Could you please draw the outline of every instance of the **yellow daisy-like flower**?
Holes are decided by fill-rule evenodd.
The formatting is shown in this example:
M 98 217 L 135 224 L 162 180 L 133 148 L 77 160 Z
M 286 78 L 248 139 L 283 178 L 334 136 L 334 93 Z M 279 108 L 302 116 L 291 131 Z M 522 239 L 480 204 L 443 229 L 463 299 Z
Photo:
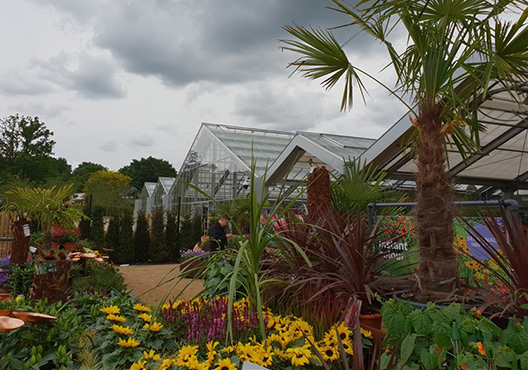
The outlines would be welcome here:
M 176 362 L 170 359 L 164 359 L 161 365 L 153 369 L 156 370 L 167 370 L 172 367 L 173 363 L 174 365 L 175 363 Z
M 269 334 L 266 340 L 268 345 L 272 345 L 275 344 L 283 346 L 282 345 L 281 336 L 277 334 Z
M 337 341 L 337 337 L 335 332 L 331 332 L 333 331 L 331 329 L 330 331 L 324 334 L 324 340 L 323 338 L 324 345 L 329 346 L 336 346 L 338 342 Z
M 133 363 L 131 367 L 130 366 L 130 370 L 145 370 L 146 368 L 145 364 L 147 363 L 143 360 L 139 360 L 137 363 Z
M 216 351 L 215 350 L 219 343 L 218 341 L 209 341 L 206 345 L 207 350 L 210 352 Z
M 138 316 L 138 317 L 146 322 L 150 323 L 152 319 L 152 315 L 145 313 L 143 313 Z
M 289 355 L 285 353 L 282 349 L 275 349 L 274 352 L 275 354 L 284 360 L 289 360 Z
M 257 349 L 258 360 L 257 364 L 263 366 L 267 366 L 272 365 L 273 361 L 274 351 L 273 353 L 273 349 L 270 345 L 266 348 L 265 348 L 261 346 Z
M 161 357 L 158 353 L 157 355 L 153 349 L 152 349 L 148 352 L 144 351 L 143 354 L 143 359 L 147 360 L 150 359 L 154 361 L 160 360 Z
M 337 331 L 342 341 L 348 339 L 350 339 L 351 331 L 348 327 L 344 322 L 340 322 L 342 323 L 338 326 L 337 327 Z M 331 330 L 335 335 L 335 332 L 336 328 L 334 324 L 334 328 L 333 326 Z
M 237 368 L 236 364 L 230 361 L 232 360 L 229 359 L 222 359 L 215 365 L 217 366 L 213 369 L 216 370 L 236 370 Z
M 163 325 L 161 323 L 155 322 L 151 324 L 145 324 L 143 328 L 146 329 L 150 330 L 152 332 L 159 332 L 163 327 Z
M 208 370 L 210 369 L 210 365 L 209 362 L 204 362 L 195 364 L 194 365 L 192 368 L 196 370 Z
M 343 340 L 342 343 L 344 350 L 346 354 L 353 355 L 353 347 L 351 341 L 352 340 Z
M 140 341 L 132 338 L 128 338 L 128 340 L 125 340 L 121 338 L 119 338 L 118 343 L 118 345 L 122 347 L 126 347 L 130 348 L 137 347 L 140 343 Z
M 110 314 L 107 316 L 107 320 L 114 321 L 118 322 L 123 323 L 126 321 L 126 318 L 122 316 L 118 315 Z
M 116 324 L 115 324 L 111 326 L 111 329 L 118 334 L 123 335 L 130 335 L 134 334 L 133 330 L 128 327 L 121 326 Z
M 148 306 L 146 306 L 140 303 L 136 303 L 138 304 L 134 305 L 133 309 L 139 311 L 148 313 L 152 311 L 151 310 Z
M 237 354 L 238 356 L 241 361 L 249 361 L 254 362 L 257 355 L 255 351 L 255 348 L 249 343 L 243 344 L 239 342 L 237 348 Z
M 293 366 L 302 366 L 306 365 L 310 363 L 310 359 L 312 355 L 309 349 L 310 345 L 309 344 L 301 347 L 291 348 L 287 349 L 286 353 L 290 356 L 290 360 Z
M 114 305 L 112 305 L 110 306 L 101 308 L 100 311 L 107 315 L 112 314 L 119 314 L 120 312 L 120 308 Z
M 197 359 L 196 354 L 198 351 L 198 347 L 197 345 L 193 346 L 188 345 L 183 347 L 179 350 L 178 355 L 176 362 L 177 367 L 178 366 L 182 366 L 189 367 L 190 365 L 198 362 Z
M 233 346 L 229 346 L 227 347 L 226 347 L 222 349 L 221 348 L 221 352 L 223 352 L 227 354 L 231 354 L 235 352 L 236 348 Z
M 366 338 L 371 339 L 373 338 L 372 333 L 372 331 L 364 329 L 361 327 L 360 329 L 360 333 Z
M 334 347 L 330 346 L 325 346 L 323 347 L 318 349 L 321 355 L 325 361 L 333 361 L 339 358 L 339 354 L 338 350 Z

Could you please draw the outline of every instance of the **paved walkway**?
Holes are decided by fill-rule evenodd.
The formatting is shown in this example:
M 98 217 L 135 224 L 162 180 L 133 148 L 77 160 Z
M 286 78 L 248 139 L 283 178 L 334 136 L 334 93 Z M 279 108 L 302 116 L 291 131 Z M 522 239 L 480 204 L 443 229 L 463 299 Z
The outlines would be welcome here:
M 167 296 L 167 299 L 175 300 L 179 293 L 184 290 L 179 299 L 193 299 L 203 288 L 203 284 L 202 280 L 182 279 L 180 280 L 177 276 L 179 272 L 179 264 L 162 264 L 160 265 L 133 265 L 125 267 L 118 266 L 119 271 L 125 279 L 125 284 L 132 290 L 131 294 L 139 299 L 144 303 L 152 306 L 156 305 L 161 301 L 163 297 Z

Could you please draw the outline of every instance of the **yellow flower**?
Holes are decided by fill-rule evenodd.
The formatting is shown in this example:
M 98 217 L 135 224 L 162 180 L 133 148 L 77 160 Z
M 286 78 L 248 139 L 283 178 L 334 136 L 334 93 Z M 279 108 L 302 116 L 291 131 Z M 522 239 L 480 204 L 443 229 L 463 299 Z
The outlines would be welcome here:
M 144 351 L 143 354 L 143 358 L 146 360 L 151 359 L 154 361 L 156 361 L 160 359 L 161 357 L 158 353 L 157 355 L 153 349 L 152 349 L 148 352 Z
M 169 359 L 164 359 L 161 365 L 153 369 L 156 370 L 166 370 L 170 368 L 175 363 L 173 360 Z
M 360 330 L 361 334 L 366 338 L 371 339 L 373 338 L 372 333 L 372 331 L 368 330 L 366 330 L 361 327 Z
M 207 350 L 210 352 L 216 351 L 215 350 L 219 343 L 218 341 L 214 342 L 215 341 L 209 341 L 206 345 Z
M 325 346 L 321 348 L 318 350 L 325 361 L 332 361 L 336 360 L 339 356 L 339 354 L 335 347 L 329 346 Z
M 111 326 L 111 329 L 118 334 L 125 335 L 131 335 L 134 333 L 133 330 L 128 327 L 121 326 L 116 324 L 115 324 Z
M 130 368 L 130 370 L 144 370 L 146 369 L 145 365 L 145 361 L 143 360 L 139 360 L 138 363 L 133 363 L 133 364 Z
M 259 346 L 257 349 L 257 364 L 263 366 L 267 366 L 272 365 L 273 361 L 274 351 L 273 353 L 273 349 L 270 345 L 266 348 Z
M 152 319 L 152 315 L 145 313 L 143 313 L 138 316 L 138 317 L 146 322 L 149 322 L 150 323 Z
M 478 341 L 480 342 L 477 342 L 478 351 L 481 355 L 486 356 L 486 352 L 483 346 L 482 342 Z
M 352 344 L 350 340 L 343 340 L 342 343 L 345 353 L 350 354 L 348 355 L 353 355 L 353 351 Z
M 109 314 L 107 317 L 108 320 L 123 323 L 126 321 L 126 318 L 122 316 L 119 315 Z
M 287 349 L 286 353 L 290 356 L 290 360 L 293 366 L 302 366 L 306 365 L 310 363 L 311 353 L 309 349 L 310 345 L 309 344 L 301 347 Z
M 176 363 L 177 366 L 182 366 L 189 367 L 193 364 L 198 362 L 196 355 L 198 351 L 198 346 L 192 346 L 188 345 L 183 347 L 179 350 L 179 351 Z
M 143 312 L 147 312 L 147 313 L 151 312 L 151 309 L 148 307 L 140 303 L 136 303 L 138 304 L 134 305 L 133 309 L 139 311 Z
M 236 370 L 237 368 L 236 364 L 230 361 L 232 360 L 229 359 L 222 359 L 215 365 L 217 366 L 213 369 L 216 370 Z
M 114 305 L 106 307 L 104 307 L 100 309 L 100 311 L 108 315 L 111 314 L 119 314 L 120 312 L 120 308 Z
M 266 340 L 268 345 L 271 345 L 275 343 L 275 344 L 282 345 L 281 338 L 281 336 L 277 334 L 269 334 Z
M 224 348 L 220 351 L 227 353 L 227 354 L 231 354 L 234 353 L 234 352 L 236 348 L 233 346 L 229 346 Z
M 338 326 L 337 327 L 334 325 L 331 330 L 331 331 L 335 334 L 336 328 L 339 335 L 341 340 L 344 341 L 342 340 L 350 339 L 350 336 L 351 332 L 347 325 L 343 322 Z M 363 334 L 363 331 L 360 332 Z M 335 338 L 336 336 L 334 335 L 334 336 Z
M 146 329 L 150 330 L 152 332 L 159 332 L 163 327 L 163 325 L 161 323 L 155 322 L 151 324 L 145 324 L 143 328 Z
M 249 343 L 243 344 L 239 342 L 237 346 L 237 354 L 238 356 L 241 361 L 249 361 L 254 362 L 255 359 L 257 355 L 255 351 L 255 348 Z
M 119 346 L 124 347 L 137 347 L 140 343 L 140 341 L 129 337 L 127 341 L 121 338 L 119 338 L 118 343 Z

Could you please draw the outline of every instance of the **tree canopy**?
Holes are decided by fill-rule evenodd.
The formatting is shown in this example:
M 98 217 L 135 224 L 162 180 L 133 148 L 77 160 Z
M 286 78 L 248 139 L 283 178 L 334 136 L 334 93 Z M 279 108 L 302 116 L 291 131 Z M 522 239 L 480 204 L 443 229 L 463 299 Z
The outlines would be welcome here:
M 93 206 L 100 206 L 112 211 L 119 209 L 126 205 L 122 198 L 122 194 L 127 191 L 131 178 L 119 172 L 107 171 L 97 171 L 90 176 L 86 182 L 85 187 L 85 192 L 92 196 L 92 202 Z
M 134 159 L 130 164 L 120 169 L 119 172 L 130 177 L 132 179 L 130 184 L 138 189 L 142 189 L 144 182 L 157 182 L 159 177 L 175 177 L 177 172 L 174 168 L 168 161 L 150 156 L 147 158 L 142 158 L 139 160 Z
M 84 188 L 87 181 L 92 174 L 98 171 L 105 171 L 109 170 L 103 165 L 91 162 L 82 162 L 73 170 L 71 179 L 75 184 L 75 190 L 78 192 L 83 192 Z

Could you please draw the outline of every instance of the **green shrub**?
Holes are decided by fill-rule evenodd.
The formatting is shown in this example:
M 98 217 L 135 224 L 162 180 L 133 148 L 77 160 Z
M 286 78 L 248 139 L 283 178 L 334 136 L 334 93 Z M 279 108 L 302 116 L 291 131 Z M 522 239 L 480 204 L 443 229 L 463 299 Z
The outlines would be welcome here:
M 8 285 L 11 291 L 12 296 L 17 296 L 22 295 L 28 298 L 29 293 L 33 280 L 35 269 L 35 264 L 32 262 L 27 262 L 22 265 L 10 265 L 8 280 Z
M 72 284 L 71 288 L 72 292 L 89 292 L 93 293 L 96 292 L 100 294 L 113 290 L 121 291 L 124 287 L 124 279 L 117 271 L 117 270 L 109 266 L 94 262 L 87 262 L 86 267 L 83 274 L 72 279 Z
M 100 207 L 94 207 L 92 214 L 92 221 L 90 231 L 90 240 L 94 242 L 97 250 L 101 250 L 104 246 L 104 218 L 103 220 L 104 212 L 104 208 Z
M 231 277 L 233 272 L 238 251 L 237 249 L 228 248 L 224 250 L 209 254 L 210 256 L 205 270 L 203 274 L 204 282 L 204 291 L 203 295 L 208 299 L 214 298 L 219 295 L 227 296 L 229 292 L 229 286 Z M 245 270 L 243 266 L 241 266 L 236 287 L 236 300 L 241 299 L 247 295 L 247 293 L 242 284 Z M 243 259 L 240 264 L 244 264 Z
M 162 206 L 157 206 L 152 209 L 151 217 L 150 250 L 149 248 L 150 259 L 155 262 L 168 262 L 170 258 L 169 253 L 166 242 L 164 219 L 164 210 Z
M 167 219 L 166 224 L 166 232 L 165 230 L 167 248 L 169 252 L 171 260 L 176 262 L 180 260 L 181 256 L 180 250 L 178 246 L 177 240 L 178 236 L 177 225 L 177 216 L 175 212 L 169 211 L 166 214 Z
M 120 220 L 118 216 L 113 216 L 110 220 L 108 225 L 108 229 L 105 238 L 105 247 L 113 250 L 112 257 L 119 263 L 118 259 L 119 255 L 119 242 L 120 224 Z
M 131 212 L 125 212 L 120 220 L 120 228 L 118 248 L 120 259 L 119 257 L 120 263 L 135 263 L 135 253 L 133 235 L 133 218 Z
M 146 214 L 144 211 L 138 212 L 136 228 L 134 235 L 134 245 L 136 261 L 139 262 L 144 262 L 148 261 L 149 255 L 150 240 L 148 222 Z

